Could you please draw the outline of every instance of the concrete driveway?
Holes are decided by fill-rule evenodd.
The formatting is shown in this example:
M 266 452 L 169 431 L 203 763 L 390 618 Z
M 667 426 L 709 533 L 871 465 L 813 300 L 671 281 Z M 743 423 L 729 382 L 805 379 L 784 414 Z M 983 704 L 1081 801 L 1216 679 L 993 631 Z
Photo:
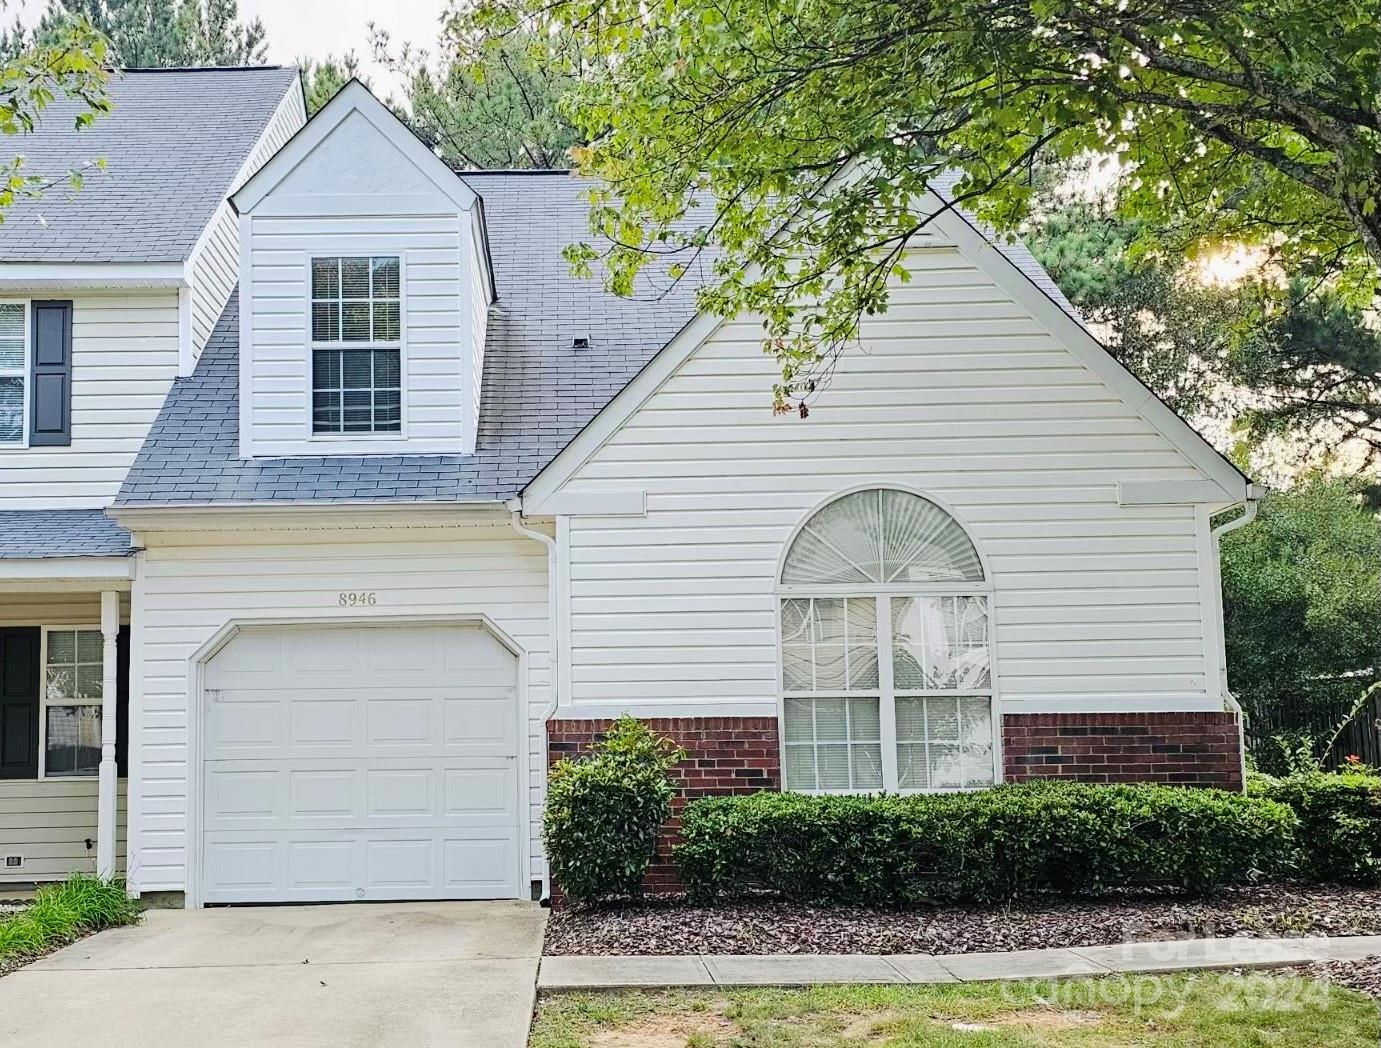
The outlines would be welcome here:
M 271 1045 L 298 1048 L 374 1048 L 444 1046 L 524 1048 L 531 1016 L 546 913 L 535 903 L 447 903 L 263 907 L 149 912 L 141 925 L 99 933 L 0 980 L 0 1046 L 61 1048 L 252 1048 Z

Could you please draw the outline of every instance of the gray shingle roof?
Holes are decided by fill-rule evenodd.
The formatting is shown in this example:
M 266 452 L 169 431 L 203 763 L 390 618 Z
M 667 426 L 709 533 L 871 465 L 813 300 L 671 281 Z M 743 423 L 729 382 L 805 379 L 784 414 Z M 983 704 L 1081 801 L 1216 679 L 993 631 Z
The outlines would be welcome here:
M 177 262 L 185 259 L 278 105 L 289 90 L 298 90 L 296 68 L 263 67 L 197 70 L 130 71 L 116 76 L 109 88 L 114 110 L 80 132 L 73 127 L 78 105 L 60 97 L 45 110 L 35 133 L 0 137 L 0 162 L 22 153 L 26 172 L 62 179 L 72 167 L 104 157 L 106 170 L 89 170 L 83 189 L 74 193 L 64 184 L 51 187 L 39 198 L 18 198 L 0 224 L 0 262 Z
M 101 509 L 77 509 L 73 510 L 0 510 L 0 560 L 60 557 L 126 556 L 134 552 L 130 534 L 105 515 Z
M 499 300 L 489 319 L 477 451 L 471 455 L 344 456 L 243 460 L 238 457 L 238 301 L 232 297 L 192 376 L 177 380 L 118 496 L 118 505 L 325 501 L 489 501 L 513 498 L 694 315 L 694 283 L 688 280 L 671 289 L 652 286 L 630 300 L 606 294 L 599 280 L 572 277 L 561 247 L 588 235 L 583 181 L 555 174 L 465 174 L 465 180 L 483 197 Z M 573 350 L 576 336 L 590 339 L 589 349 Z

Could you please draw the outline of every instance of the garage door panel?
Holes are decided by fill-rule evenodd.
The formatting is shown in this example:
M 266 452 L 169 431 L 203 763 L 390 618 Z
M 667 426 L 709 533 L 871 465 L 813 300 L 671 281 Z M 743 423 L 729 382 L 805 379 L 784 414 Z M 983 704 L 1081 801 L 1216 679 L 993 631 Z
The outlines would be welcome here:
M 205 852 L 205 879 L 208 902 L 311 901 L 509 897 L 514 894 L 512 873 L 519 859 L 520 838 L 515 832 L 424 835 L 402 831 L 379 834 L 341 834 L 328 831 L 305 831 L 278 838 L 241 832 L 208 842 Z
M 515 658 L 485 630 L 457 627 L 317 627 L 275 627 L 273 640 L 246 629 L 209 662 L 205 678 L 222 686 L 207 689 L 202 857 L 205 899 L 214 902 L 514 897 L 522 892 L 518 874 L 526 810 L 519 793 L 520 733 Z

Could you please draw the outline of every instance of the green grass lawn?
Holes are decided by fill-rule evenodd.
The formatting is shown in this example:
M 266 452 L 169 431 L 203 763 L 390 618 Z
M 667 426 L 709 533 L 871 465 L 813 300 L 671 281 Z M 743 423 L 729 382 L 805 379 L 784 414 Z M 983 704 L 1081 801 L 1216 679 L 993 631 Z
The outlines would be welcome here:
M 789 990 L 691 991 L 554 995 L 541 999 L 529 1048 L 909 1048 L 1025 1048 L 1031 1046 L 1186 1048 L 1375 1048 L 1381 1035 L 1381 1017 L 1374 1002 L 1356 993 L 1305 981 L 1258 974 L 1239 976 L 1203 973 L 1177 976 L 1136 976 L 1050 982 L 932 986 L 852 986 Z
M 34 902 L 25 909 L 0 918 L 0 974 L 20 963 L 89 933 L 113 926 L 134 923 L 139 917 L 138 905 L 126 895 L 123 882 L 102 880 L 84 875 L 75 875 L 65 882 L 41 887 L 35 894 Z

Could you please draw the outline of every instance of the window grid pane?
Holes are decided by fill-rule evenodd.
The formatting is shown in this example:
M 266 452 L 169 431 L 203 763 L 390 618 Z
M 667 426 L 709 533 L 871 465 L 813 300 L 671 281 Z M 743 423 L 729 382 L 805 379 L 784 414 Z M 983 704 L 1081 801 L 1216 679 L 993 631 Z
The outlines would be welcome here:
M 877 638 L 877 603 L 874 597 L 858 598 L 789 598 L 781 603 L 783 646 L 783 688 L 789 692 L 876 692 L 879 685 Z
M 101 734 L 102 712 L 99 705 L 57 705 L 48 707 L 45 713 L 45 740 L 44 773 L 46 777 L 94 776 L 98 774 L 101 755 Z
M 784 770 L 787 788 L 801 790 L 852 791 L 875 791 L 883 788 L 879 700 L 874 697 L 838 697 L 834 698 L 793 698 L 786 701 Z
M 48 702 L 97 702 L 103 698 L 103 637 L 98 630 L 54 630 L 46 634 L 45 679 L 45 697 Z
M 401 337 L 400 259 L 396 256 L 344 256 L 313 258 L 311 262 L 311 328 L 313 343 L 398 342 Z
M 315 349 L 313 353 L 313 433 L 366 433 L 397 432 L 401 431 L 401 382 L 400 351 L 396 349 Z
M 0 303 L 0 375 L 23 376 L 25 371 L 27 335 L 26 326 L 26 309 L 22 303 Z
M 898 788 L 903 790 L 960 789 L 992 785 L 995 780 L 991 696 L 900 696 L 895 699 L 897 740 Z

